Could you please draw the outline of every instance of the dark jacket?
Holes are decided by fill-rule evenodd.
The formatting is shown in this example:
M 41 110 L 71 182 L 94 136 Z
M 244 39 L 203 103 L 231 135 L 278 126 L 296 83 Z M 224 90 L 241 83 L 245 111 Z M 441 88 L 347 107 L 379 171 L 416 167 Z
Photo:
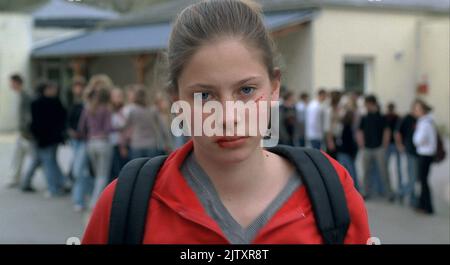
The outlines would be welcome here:
M 68 118 L 68 128 L 73 130 L 76 131 L 78 130 L 79 121 L 84 108 L 84 104 L 82 103 L 75 103 L 69 107 Z
M 30 139 L 31 138 L 30 131 L 31 115 L 30 110 L 32 98 L 27 92 L 22 90 L 19 95 L 19 115 L 18 120 L 19 130 L 22 136 L 28 139 Z
M 63 142 L 66 122 L 66 111 L 58 98 L 51 98 L 42 96 L 31 102 L 31 131 L 38 147 L 43 148 Z

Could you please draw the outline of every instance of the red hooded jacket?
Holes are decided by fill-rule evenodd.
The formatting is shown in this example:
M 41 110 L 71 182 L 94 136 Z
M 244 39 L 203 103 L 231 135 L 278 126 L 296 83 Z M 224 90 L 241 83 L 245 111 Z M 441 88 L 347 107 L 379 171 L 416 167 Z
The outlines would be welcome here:
M 179 169 L 188 153 L 193 147 L 192 140 L 174 152 L 168 157 L 158 174 L 149 204 L 148 214 L 143 242 L 145 244 L 230 244 L 226 238 L 217 223 L 207 214 L 197 196 L 184 179 Z M 303 184 L 288 199 L 257 234 L 252 243 L 257 244 L 319 244 L 324 242 L 317 228 L 311 204 Z M 336 170 L 344 189 L 351 221 L 344 243 L 357 244 L 365 244 L 370 236 L 367 213 L 361 196 L 354 187 L 352 178 L 338 162 L 327 156 Z M 104 244 L 108 243 L 109 219 L 113 197 L 116 185 L 116 180 L 106 187 L 93 211 L 82 241 L 83 244 Z

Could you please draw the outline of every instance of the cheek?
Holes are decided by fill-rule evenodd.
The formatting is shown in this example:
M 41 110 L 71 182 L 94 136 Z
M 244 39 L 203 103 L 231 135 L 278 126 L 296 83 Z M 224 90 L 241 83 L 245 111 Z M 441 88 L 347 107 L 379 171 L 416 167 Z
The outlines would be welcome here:
M 271 101 L 270 103 L 271 99 L 270 94 L 261 94 L 255 101 L 255 102 L 257 105 L 257 109 L 258 117 L 260 117 L 262 115 L 267 116 L 269 112 Z

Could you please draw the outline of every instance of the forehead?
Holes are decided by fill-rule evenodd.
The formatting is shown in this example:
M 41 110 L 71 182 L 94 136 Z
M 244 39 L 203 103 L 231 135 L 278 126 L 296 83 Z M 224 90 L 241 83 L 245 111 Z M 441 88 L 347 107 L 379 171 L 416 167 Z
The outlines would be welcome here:
M 212 42 L 204 45 L 198 49 L 185 65 L 183 70 L 179 78 L 179 87 L 182 88 L 196 82 L 203 82 L 213 84 L 223 84 L 234 83 L 238 80 L 244 79 L 250 76 L 261 76 L 268 79 L 267 69 L 263 63 L 261 53 L 257 50 L 246 45 L 241 41 L 233 39 L 225 39 Z

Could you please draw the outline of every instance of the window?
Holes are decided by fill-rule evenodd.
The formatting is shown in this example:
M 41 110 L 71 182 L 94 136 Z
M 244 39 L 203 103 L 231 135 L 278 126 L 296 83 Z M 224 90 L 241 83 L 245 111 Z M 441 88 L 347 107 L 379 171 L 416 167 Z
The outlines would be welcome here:
M 345 91 L 358 92 L 364 93 L 366 90 L 366 88 L 365 63 L 346 62 L 344 68 L 344 85 Z

